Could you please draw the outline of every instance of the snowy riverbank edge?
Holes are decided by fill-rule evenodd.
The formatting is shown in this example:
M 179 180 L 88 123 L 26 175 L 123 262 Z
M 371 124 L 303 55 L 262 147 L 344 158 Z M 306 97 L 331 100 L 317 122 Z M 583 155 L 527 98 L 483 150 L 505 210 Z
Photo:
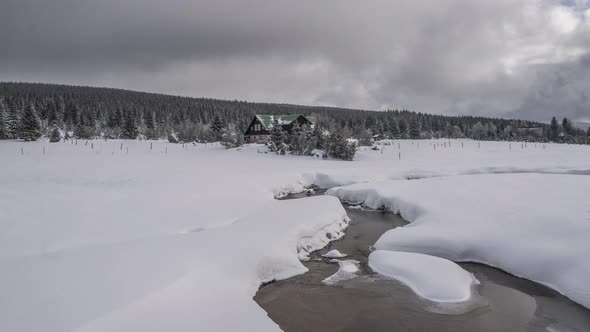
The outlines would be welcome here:
M 50 255 L 51 261 L 46 261 L 47 256 L 34 256 L 4 263 L 0 283 L 19 285 L 10 289 L 6 288 L 0 303 L 7 311 L 0 313 L 2 330 L 19 331 L 45 330 L 39 324 L 51 323 L 50 331 L 68 330 L 77 331 L 193 331 L 196 325 L 205 330 L 228 331 L 232 330 L 281 331 L 278 327 L 252 299 L 262 283 L 291 277 L 308 271 L 301 262 L 312 252 L 343 236 L 349 220 L 337 197 L 319 196 L 301 200 L 271 201 L 262 208 L 233 222 L 231 226 L 209 229 L 196 229 L 160 237 L 80 250 L 68 250 Z M 87 276 L 85 271 L 93 271 L 103 261 L 113 264 L 110 257 L 116 257 L 117 268 L 95 277 Z M 21 296 L 30 292 L 36 293 L 40 298 L 57 297 L 61 299 L 49 308 L 29 296 Z M 26 321 L 19 319 L 19 314 L 32 312 L 41 319 Z M 113 303 L 127 303 L 123 306 L 111 311 Z M 104 289 L 109 289 L 108 297 L 100 296 Z M 13 281 L 24 275 L 29 276 L 27 280 Z M 60 296 L 60 292 L 68 293 L 68 297 Z M 130 278 L 134 278 L 133 284 L 125 281 Z
M 375 249 L 422 253 L 460 262 L 478 262 L 502 269 L 517 276 L 541 283 L 559 292 L 585 307 L 590 308 L 590 288 L 585 281 L 590 272 L 590 262 L 586 259 L 590 248 L 587 238 L 590 231 L 588 210 L 590 199 L 586 194 L 590 189 L 590 177 L 581 175 L 533 174 L 492 174 L 439 177 L 410 181 L 388 181 L 361 183 L 329 189 L 327 193 L 344 201 L 362 203 L 371 208 L 387 208 L 412 223 L 408 226 L 388 231 L 375 244 Z

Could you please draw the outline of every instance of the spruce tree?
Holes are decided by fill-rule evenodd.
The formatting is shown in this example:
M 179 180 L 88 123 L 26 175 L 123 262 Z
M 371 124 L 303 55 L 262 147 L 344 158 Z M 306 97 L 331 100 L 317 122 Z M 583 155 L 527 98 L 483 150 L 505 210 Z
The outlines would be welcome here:
M 92 113 L 88 112 L 84 112 L 80 111 L 80 115 L 76 117 L 80 120 L 78 122 L 74 128 L 74 136 L 80 139 L 93 139 L 95 136 L 95 122 L 93 118 Z
M 275 121 L 272 127 L 271 132 L 271 143 L 270 147 L 271 151 L 274 151 L 281 154 L 285 154 L 288 147 L 286 143 L 288 139 L 286 134 L 281 125 L 276 121 Z
M 565 134 L 571 134 L 572 130 L 572 126 L 569 120 L 565 117 L 564 117 L 562 121 L 562 126 Z
M 156 125 L 155 117 L 153 112 L 149 112 L 146 116 L 145 118 L 146 134 L 146 138 L 149 139 L 153 139 L 157 138 Z
M 56 125 L 54 126 L 50 133 L 49 140 L 52 143 L 59 142 L 61 138 L 60 132 Z
M 57 124 L 62 126 L 64 125 L 63 118 L 64 120 L 65 104 L 63 97 L 59 96 L 55 101 L 55 105 L 57 118 Z
M 123 128 L 123 131 L 121 135 L 121 138 L 126 139 L 136 139 L 139 134 L 138 128 L 135 119 L 131 113 L 130 111 L 127 115 Z
M 477 122 L 475 126 L 472 128 L 471 133 L 471 138 L 478 140 L 482 140 L 486 138 L 487 136 L 487 128 L 484 127 L 481 123 L 482 122 Z
M 237 129 L 235 125 L 231 124 L 225 130 L 224 128 L 221 141 L 221 145 L 225 147 L 226 149 L 235 148 L 239 147 L 244 144 L 244 137 L 240 130 Z
M 6 138 L 10 139 L 14 139 L 18 138 L 20 120 L 19 119 L 19 114 L 17 106 L 14 102 L 8 105 L 7 110 L 5 114 Z
M 6 127 L 6 106 L 3 101 L 4 100 L 0 99 L 0 139 L 7 139 L 8 135 Z
M 289 137 L 289 143 L 291 154 L 302 155 L 306 153 L 308 149 L 307 143 L 308 137 L 306 137 L 306 125 L 302 126 L 295 122 L 291 130 Z
M 312 150 L 313 149 L 318 149 L 322 150 L 325 149 L 325 140 L 322 127 L 318 124 L 316 123 L 313 128 L 311 132 L 310 142 L 315 143 L 315 145 L 311 145 Z
M 403 137 L 401 138 L 406 137 L 408 126 L 406 120 L 402 118 L 402 119 L 399 120 L 399 124 L 400 136 Z
M 27 103 L 21 118 L 19 132 L 18 136 L 26 141 L 34 141 L 42 136 L 41 131 L 41 126 L 39 118 L 35 111 L 34 107 L 32 103 Z
M 1 139 L 5 139 L 7 138 L 7 134 L 5 118 L 5 106 L 1 98 L 0 100 L 0 141 Z
M 371 146 L 373 142 L 373 135 L 371 131 L 372 130 L 367 129 L 365 130 L 364 130 L 360 133 L 357 136 L 359 146 Z
M 64 121 L 67 127 L 66 129 L 73 130 L 79 123 L 79 114 L 78 107 L 73 101 L 69 101 L 66 105 L 65 107 L 64 114 Z
M 559 132 L 559 125 L 556 118 L 554 116 L 551 121 L 550 128 L 550 140 L 555 141 L 557 141 L 558 136 Z
M 223 124 L 218 114 L 215 114 L 213 121 L 211 124 L 211 130 L 213 134 L 214 138 L 215 141 L 219 141 L 221 138 L 223 128 Z
M 331 132 L 327 142 L 327 152 L 328 156 L 337 159 L 352 161 L 356 150 L 356 144 L 347 142 L 349 141 L 346 138 L 342 129 L 337 128 Z
M 396 121 L 392 121 L 390 128 L 390 130 L 392 138 L 399 138 L 401 134 L 400 129 Z
M 120 108 L 118 108 L 115 110 L 110 112 L 108 118 L 107 122 L 107 126 L 111 128 L 118 128 L 122 126 L 122 112 Z
M 410 133 L 409 131 L 410 136 L 412 139 L 416 139 L 420 138 L 420 129 L 418 121 L 415 119 L 413 119 L 410 124 Z
M 55 102 L 52 101 L 48 103 L 47 110 L 47 125 L 51 127 L 54 126 L 58 125 L 59 119 L 57 111 L 57 106 Z

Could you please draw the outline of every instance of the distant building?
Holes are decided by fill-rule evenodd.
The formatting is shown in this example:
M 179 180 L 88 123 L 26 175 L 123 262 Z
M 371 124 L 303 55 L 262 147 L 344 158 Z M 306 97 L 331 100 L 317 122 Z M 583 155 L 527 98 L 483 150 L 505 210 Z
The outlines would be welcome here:
M 308 125 L 312 127 L 315 126 L 316 118 L 312 116 L 307 116 L 300 114 L 289 114 L 287 115 L 255 115 L 244 135 L 247 142 L 258 142 L 266 140 L 270 138 L 272 128 L 276 125 L 280 125 L 284 131 L 290 132 L 296 122 L 300 125 Z

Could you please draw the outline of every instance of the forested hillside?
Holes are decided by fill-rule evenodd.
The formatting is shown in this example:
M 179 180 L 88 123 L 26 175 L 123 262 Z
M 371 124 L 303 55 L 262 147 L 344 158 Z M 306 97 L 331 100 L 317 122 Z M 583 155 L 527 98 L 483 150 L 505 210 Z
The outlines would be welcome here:
M 573 128 L 567 119 L 549 124 L 544 124 L 526 121 L 468 116 L 447 116 L 418 113 L 406 110 L 373 111 L 336 108 L 221 100 L 205 98 L 192 98 L 114 89 L 46 84 L 20 83 L 0 83 L 0 138 L 34 140 L 42 135 L 49 136 L 52 131 L 68 132 L 79 138 L 121 138 L 134 139 L 140 137 L 150 139 L 165 138 L 172 134 L 183 141 L 203 140 L 208 141 L 219 139 L 223 128 L 231 128 L 237 132 L 245 130 L 254 114 L 297 114 L 314 115 L 318 117 L 318 126 L 331 130 L 341 130 L 345 136 L 351 136 L 365 141 L 376 135 L 393 138 L 453 138 L 466 137 L 476 139 L 499 140 L 556 141 L 566 142 L 589 143 L 588 132 Z

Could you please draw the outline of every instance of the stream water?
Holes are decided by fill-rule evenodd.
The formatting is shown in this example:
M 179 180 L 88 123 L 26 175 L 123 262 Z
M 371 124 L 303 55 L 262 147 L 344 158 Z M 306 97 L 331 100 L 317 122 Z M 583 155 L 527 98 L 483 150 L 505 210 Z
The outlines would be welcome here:
M 410 289 L 398 281 L 387 279 L 373 273 L 366 263 L 370 248 L 385 231 L 408 224 L 400 217 L 392 213 L 361 209 L 355 207 L 345 206 L 351 221 L 344 237 L 325 248 L 312 254 L 310 261 L 304 263 L 310 272 L 292 278 L 267 284 L 258 291 L 254 299 L 284 331 L 502 331 L 590 331 L 590 311 L 545 286 L 513 276 L 500 270 L 479 264 L 461 263 L 462 267 L 474 274 L 481 283 L 475 290 L 475 295 L 470 301 L 460 304 L 439 304 L 420 298 Z M 359 261 L 360 271 L 351 278 L 329 285 L 321 281 L 338 272 L 339 264 L 321 256 L 333 248 L 349 255 L 345 258 Z M 304 197 L 300 195 L 291 198 Z

